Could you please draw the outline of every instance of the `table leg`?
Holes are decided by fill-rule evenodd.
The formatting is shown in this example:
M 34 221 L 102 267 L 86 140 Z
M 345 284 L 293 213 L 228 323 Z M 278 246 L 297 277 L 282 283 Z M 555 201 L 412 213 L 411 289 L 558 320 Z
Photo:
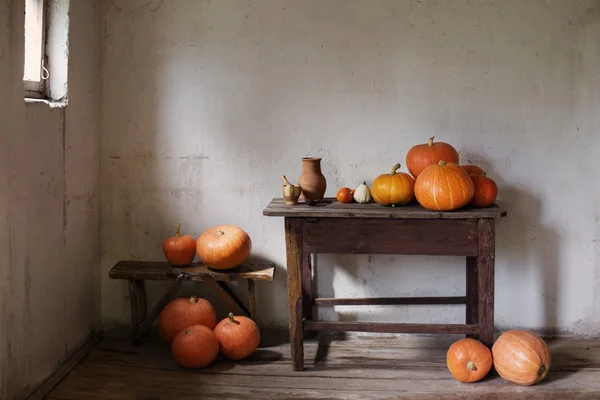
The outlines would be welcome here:
M 478 313 L 480 329 L 480 340 L 490 348 L 494 342 L 494 281 L 495 247 L 495 221 L 492 219 L 479 219 L 478 226 L 478 234 L 479 252 L 477 258 L 478 299 Z
M 304 362 L 303 339 L 303 312 L 302 273 L 301 269 L 302 265 L 302 220 L 299 218 L 285 218 L 285 233 L 287 262 L 288 284 L 289 322 L 292 362 L 294 371 L 302 371 Z
M 478 295 L 477 262 L 477 257 L 467 256 L 466 259 L 466 313 L 465 324 L 478 324 Z M 474 335 L 467 335 L 467 337 L 476 338 Z
M 312 271 L 311 254 L 305 254 L 301 256 L 302 270 L 301 274 L 302 278 L 303 312 L 305 319 L 312 320 L 312 300 L 313 302 L 312 293 Z
M 255 309 L 255 296 L 254 281 L 252 280 L 248 280 L 248 295 L 250 318 L 254 319 L 256 318 Z
M 138 328 L 147 315 L 147 310 L 145 286 L 145 281 L 143 280 L 129 279 L 129 287 L 132 330 L 132 337 L 135 337 Z

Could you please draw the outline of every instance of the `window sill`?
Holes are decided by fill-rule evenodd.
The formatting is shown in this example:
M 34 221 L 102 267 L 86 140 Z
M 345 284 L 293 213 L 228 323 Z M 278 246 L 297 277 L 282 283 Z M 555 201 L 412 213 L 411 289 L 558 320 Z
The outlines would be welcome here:
M 58 101 L 45 99 L 31 98 L 25 98 L 25 103 L 30 104 L 34 104 L 38 103 L 47 105 L 51 108 L 64 108 L 68 105 L 67 101 L 61 100 Z

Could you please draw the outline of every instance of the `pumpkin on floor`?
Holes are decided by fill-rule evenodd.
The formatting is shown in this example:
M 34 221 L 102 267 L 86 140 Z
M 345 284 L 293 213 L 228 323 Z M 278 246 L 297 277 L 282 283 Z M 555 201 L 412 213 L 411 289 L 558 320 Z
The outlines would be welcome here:
M 197 253 L 200 259 L 207 267 L 218 270 L 227 270 L 241 265 L 246 262 L 250 255 L 252 247 L 252 242 L 250 237 L 242 228 L 232 225 L 220 225 L 207 230 L 200 235 L 197 241 Z
M 489 348 L 479 341 L 471 338 L 465 338 L 453 343 L 447 351 L 447 367 L 454 378 L 461 382 L 469 383 L 478 381 L 484 378 L 490 372 L 492 365 L 492 354 Z
M 427 166 L 438 163 L 442 160 L 449 163 L 459 163 L 459 154 L 453 146 L 447 143 L 441 142 L 434 142 L 434 137 L 431 137 L 427 143 L 413 146 L 406 154 L 406 166 L 410 173 L 416 178 Z
M 371 193 L 374 200 L 379 204 L 385 206 L 395 206 L 408 204 L 412 199 L 414 194 L 412 178 L 407 173 L 397 171 L 401 165 L 396 163 L 389 174 L 382 174 L 376 177 L 372 184 Z
M 204 325 L 194 325 L 183 330 L 177 334 L 173 341 L 171 349 L 172 355 L 177 363 L 182 367 L 190 369 L 202 368 L 212 363 L 217 357 L 219 350 L 219 343 L 217 338 L 213 331 Z
M 544 340 L 531 332 L 523 330 L 510 330 L 501 334 L 493 345 L 492 350 L 494 368 L 503 379 L 516 384 L 524 386 L 529 386 L 537 383 L 541 381 L 546 377 L 551 365 L 551 355 L 548 347 Z
M 414 189 L 417 200 L 424 208 L 435 211 L 451 211 L 461 208 L 470 202 L 474 194 L 474 186 L 473 182 L 465 170 L 455 163 L 447 163 L 442 160 L 437 164 L 426 167 L 416 179 Z
M 180 225 L 178 225 L 174 236 L 169 237 L 163 241 L 163 251 L 166 258 L 169 263 L 174 266 L 185 266 L 191 263 L 196 255 L 196 241 L 193 236 L 187 234 L 183 235 L 180 234 Z
M 219 322 L 214 330 L 215 334 L 219 341 L 220 352 L 225 358 L 233 360 L 240 360 L 248 357 L 255 352 L 258 347 L 260 340 L 260 331 L 256 323 L 250 318 L 243 316 L 235 316 L 231 312 L 228 317 Z
M 171 343 L 177 334 L 181 331 L 193 325 L 204 325 L 213 330 L 216 325 L 216 314 L 212 305 L 208 300 L 192 296 L 188 298 L 178 298 L 173 300 L 161 311 L 158 321 L 158 326 L 161 337 L 167 342 Z
M 484 173 L 483 169 L 478 166 L 470 164 L 465 164 L 467 165 L 461 165 L 461 166 L 469 175 L 474 174 L 480 175 Z
M 473 207 L 483 208 L 488 207 L 493 204 L 497 197 L 498 192 L 498 188 L 494 180 L 488 177 L 484 172 L 482 175 L 472 174 L 470 176 L 474 184 L 474 195 L 470 203 Z

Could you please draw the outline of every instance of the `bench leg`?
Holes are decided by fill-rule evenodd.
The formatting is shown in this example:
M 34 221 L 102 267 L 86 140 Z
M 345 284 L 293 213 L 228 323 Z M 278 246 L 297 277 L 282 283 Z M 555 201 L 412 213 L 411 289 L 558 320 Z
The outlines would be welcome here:
M 477 258 L 478 301 L 478 314 L 480 329 L 480 339 L 482 343 L 491 348 L 494 342 L 494 290 L 495 250 L 494 246 L 495 236 L 495 221 L 492 219 L 479 219 L 478 226 L 478 230 L 479 252 Z
M 230 308 L 230 312 L 234 312 L 234 314 L 250 316 L 250 312 L 246 308 L 231 289 L 223 282 L 217 281 L 213 278 L 208 276 L 202 278 L 202 282 L 206 285 L 214 292 L 219 296 L 221 300 L 225 302 Z
M 248 291 L 249 307 L 250 317 L 254 320 L 256 316 L 255 311 L 255 298 L 254 281 L 252 280 L 248 280 Z
M 134 338 L 138 328 L 147 315 L 146 293 L 145 288 L 145 280 L 128 279 L 129 286 L 130 304 L 131 314 L 132 334 Z

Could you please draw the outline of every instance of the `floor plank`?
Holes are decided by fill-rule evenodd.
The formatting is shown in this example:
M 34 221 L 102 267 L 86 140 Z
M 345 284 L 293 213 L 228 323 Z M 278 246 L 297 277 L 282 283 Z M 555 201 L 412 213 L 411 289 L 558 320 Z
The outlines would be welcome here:
M 404 399 L 513 399 L 517 400 L 566 399 L 583 400 L 600 399 L 600 341 L 584 340 L 555 341 L 550 343 L 553 363 L 546 381 L 532 387 L 522 387 L 508 383 L 494 373 L 484 380 L 474 384 L 462 384 L 451 377 L 445 365 L 445 353 L 451 341 L 435 339 L 406 340 L 402 338 L 373 338 L 341 340 L 323 337 L 308 342 L 305 347 L 306 371 L 296 372 L 292 371 L 289 344 L 263 345 L 251 358 L 238 362 L 218 359 L 212 366 L 199 370 L 186 370 L 179 367 L 171 357 L 168 346 L 158 341 L 147 341 L 141 346 L 134 346 L 123 340 L 104 339 L 95 348 L 54 390 L 47 398 L 56 400 L 87 399 L 218 399 Z

